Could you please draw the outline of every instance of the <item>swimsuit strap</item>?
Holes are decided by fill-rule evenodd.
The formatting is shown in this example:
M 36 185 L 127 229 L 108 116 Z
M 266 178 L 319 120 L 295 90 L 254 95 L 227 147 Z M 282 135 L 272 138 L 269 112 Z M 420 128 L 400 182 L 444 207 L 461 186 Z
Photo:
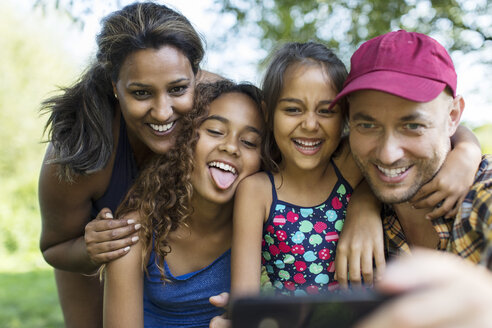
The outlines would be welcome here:
M 345 180 L 342 175 L 338 168 L 334 162 L 332 158 L 330 158 L 330 162 L 332 165 L 337 176 L 339 180 L 341 179 Z
M 270 171 L 266 171 L 267 174 L 269 178 L 272 185 L 272 205 L 274 204 L 278 201 L 277 194 L 275 187 L 274 179 L 273 175 Z

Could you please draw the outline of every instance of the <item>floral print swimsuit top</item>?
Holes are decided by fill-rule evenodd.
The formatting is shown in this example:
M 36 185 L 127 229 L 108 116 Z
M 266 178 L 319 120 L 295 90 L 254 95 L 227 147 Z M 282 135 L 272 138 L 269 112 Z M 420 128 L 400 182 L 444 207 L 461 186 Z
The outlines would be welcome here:
M 352 192 L 352 188 L 342 176 L 335 164 L 331 161 L 338 179 L 327 200 L 319 205 L 311 207 L 301 207 L 278 199 L 272 173 L 267 172 L 272 184 L 272 202 L 269 217 L 263 227 L 262 254 L 262 263 L 265 267 L 272 284 L 278 294 L 295 295 L 317 294 L 338 289 L 338 283 L 334 278 L 334 263 L 336 247 L 346 214 L 346 208 Z

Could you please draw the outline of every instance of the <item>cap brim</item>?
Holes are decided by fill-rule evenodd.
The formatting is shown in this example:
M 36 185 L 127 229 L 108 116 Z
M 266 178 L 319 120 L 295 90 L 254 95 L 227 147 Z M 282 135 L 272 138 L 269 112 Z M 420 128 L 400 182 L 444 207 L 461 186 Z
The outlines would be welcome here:
M 335 98 L 332 103 L 333 105 L 337 103 L 344 97 L 353 92 L 361 90 L 375 90 L 384 92 L 416 102 L 427 102 L 436 98 L 446 87 L 445 83 L 434 80 L 416 76 L 404 74 L 392 71 L 381 71 L 375 71 L 365 74 L 350 81 Z

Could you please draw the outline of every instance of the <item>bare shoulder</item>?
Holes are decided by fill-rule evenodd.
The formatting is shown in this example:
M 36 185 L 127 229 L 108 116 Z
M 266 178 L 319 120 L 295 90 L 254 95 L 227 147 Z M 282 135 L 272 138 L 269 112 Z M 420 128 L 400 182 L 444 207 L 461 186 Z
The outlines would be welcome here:
M 116 151 L 119 138 L 120 116 L 116 115 L 112 123 L 113 137 L 113 148 L 112 153 L 105 167 L 98 171 L 89 174 L 77 175 L 73 177 L 72 181 L 61 178 L 59 173 L 61 169 L 59 164 L 50 163 L 55 155 L 55 151 L 53 145 L 49 142 L 42 164 L 39 181 L 40 187 L 40 191 L 48 193 L 53 190 L 58 196 L 63 197 L 66 195 L 70 198 L 73 196 L 81 196 L 84 200 L 88 196 L 93 199 L 100 198 L 106 190 L 109 184 L 116 156 Z M 44 190 L 47 187 L 51 187 L 50 189 Z
M 47 150 L 45 158 L 41 168 L 39 180 L 39 191 L 41 204 L 45 201 L 55 200 L 61 202 L 56 205 L 61 207 L 65 204 L 84 202 L 90 201 L 92 199 L 96 199 L 102 196 L 106 190 L 111 176 L 114 160 L 113 158 L 103 170 L 94 173 L 83 175 L 78 175 L 73 177 L 72 181 L 60 178 L 59 172 L 60 168 L 58 164 L 47 163 L 52 155 L 52 148 L 50 144 Z
M 265 195 L 270 194 L 271 196 L 271 184 L 269 178 L 265 172 L 258 172 L 246 178 L 241 181 L 238 187 L 237 192 L 251 194 L 251 197 L 258 198 L 262 199 Z
M 240 183 L 236 192 L 235 201 L 235 214 L 240 213 L 249 213 L 248 217 L 253 216 L 260 218 L 263 220 L 267 217 L 272 201 L 272 187 L 269 179 L 266 173 L 262 172 L 259 172 L 246 178 Z
M 130 250 L 126 255 L 108 263 L 105 270 L 104 291 L 104 327 L 143 327 L 143 306 L 142 302 L 143 292 L 143 282 L 144 273 L 142 265 L 142 243 L 140 242 L 132 246 Z
M 109 262 L 108 262 L 106 270 L 110 272 L 116 272 L 125 274 L 126 270 L 138 268 L 142 268 L 142 264 L 147 258 L 148 260 L 148 255 L 143 255 L 142 251 L 144 246 L 142 241 L 140 239 L 137 243 L 131 246 L 127 254 Z
M 83 235 L 85 226 L 90 219 L 92 204 L 92 200 L 101 197 L 107 189 L 111 175 L 113 162 L 111 166 L 93 174 L 82 175 L 74 177 L 73 181 L 68 181 L 59 177 L 59 165 L 46 162 L 51 158 L 53 150 L 50 144 L 47 150 L 45 158 L 41 168 L 38 187 L 38 193 L 42 223 L 41 248 L 44 249 L 60 242 L 81 236 Z

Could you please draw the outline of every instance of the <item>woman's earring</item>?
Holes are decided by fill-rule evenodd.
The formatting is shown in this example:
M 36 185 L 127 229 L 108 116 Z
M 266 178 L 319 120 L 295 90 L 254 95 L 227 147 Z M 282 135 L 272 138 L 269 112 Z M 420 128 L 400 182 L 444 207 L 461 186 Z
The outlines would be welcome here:
M 118 97 L 116 93 L 114 93 L 114 96 L 117 100 L 118 98 Z

